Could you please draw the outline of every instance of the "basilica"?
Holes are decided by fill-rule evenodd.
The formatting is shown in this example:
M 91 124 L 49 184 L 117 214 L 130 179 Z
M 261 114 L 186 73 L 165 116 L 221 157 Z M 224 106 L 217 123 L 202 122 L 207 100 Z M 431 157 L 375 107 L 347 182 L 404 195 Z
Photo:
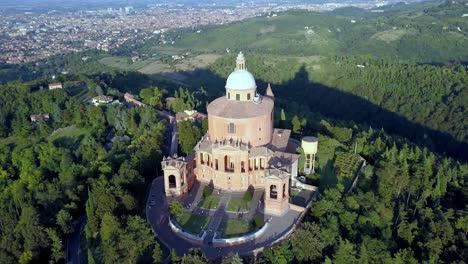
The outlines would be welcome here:
M 225 87 L 225 95 L 211 102 L 207 107 L 208 119 L 208 131 L 199 141 L 194 149 L 194 153 L 186 157 L 167 157 L 162 162 L 162 167 L 164 171 L 166 197 L 179 197 L 188 193 L 196 180 L 221 191 L 244 192 L 250 188 L 264 190 L 262 205 L 265 213 L 273 215 L 281 215 L 289 209 L 289 195 L 290 185 L 297 177 L 299 156 L 296 152 L 297 144 L 290 139 L 291 130 L 274 128 L 274 122 L 273 113 L 275 97 L 270 85 L 266 88 L 266 94 L 262 95 L 258 93 L 255 78 L 247 69 L 244 54 L 238 53 L 235 70 L 229 75 Z

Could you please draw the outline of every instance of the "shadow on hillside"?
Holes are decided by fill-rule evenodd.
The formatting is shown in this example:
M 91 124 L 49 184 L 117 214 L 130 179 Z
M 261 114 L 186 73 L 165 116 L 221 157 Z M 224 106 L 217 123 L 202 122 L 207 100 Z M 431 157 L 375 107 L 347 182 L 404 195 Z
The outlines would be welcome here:
M 408 139 L 421 147 L 426 147 L 433 151 L 441 154 L 445 153 L 454 158 L 462 160 L 466 160 L 468 156 L 468 143 L 460 142 L 450 135 L 410 121 L 394 112 L 389 111 L 358 96 L 330 87 L 310 81 L 308 74 L 304 66 L 296 73 L 293 79 L 281 85 L 275 85 L 272 87 L 276 98 L 277 104 L 286 109 L 290 105 L 303 111 L 315 112 L 327 118 L 354 122 L 358 124 L 369 125 L 376 129 L 383 128 L 387 133 L 398 135 Z M 225 79 L 208 69 L 198 69 L 193 71 L 181 73 L 187 76 L 186 82 L 196 89 L 202 86 L 208 91 L 209 96 L 208 101 L 220 96 L 224 93 Z M 257 85 L 261 94 L 264 94 L 266 86 L 265 82 L 257 80 Z

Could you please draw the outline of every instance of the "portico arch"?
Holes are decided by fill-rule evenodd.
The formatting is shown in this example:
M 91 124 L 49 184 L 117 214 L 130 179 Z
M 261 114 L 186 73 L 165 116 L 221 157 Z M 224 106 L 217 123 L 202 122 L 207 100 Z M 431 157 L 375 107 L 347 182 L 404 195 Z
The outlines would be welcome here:
M 176 177 L 174 175 L 170 175 L 168 178 L 169 184 L 169 188 L 176 188 L 177 184 L 176 183 Z
M 276 185 L 270 185 L 270 198 L 272 199 L 276 199 L 278 198 L 277 187 Z

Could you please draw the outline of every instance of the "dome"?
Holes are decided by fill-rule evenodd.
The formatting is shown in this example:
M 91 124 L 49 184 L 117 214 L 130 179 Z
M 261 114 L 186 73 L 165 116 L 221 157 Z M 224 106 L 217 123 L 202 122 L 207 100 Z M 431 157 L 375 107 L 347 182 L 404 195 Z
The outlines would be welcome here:
M 245 69 L 240 70 L 236 69 L 235 71 L 230 74 L 226 82 L 226 86 L 224 86 L 228 89 L 239 90 L 244 90 L 253 89 L 257 88 L 255 80 L 253 76 L 250 72 Z

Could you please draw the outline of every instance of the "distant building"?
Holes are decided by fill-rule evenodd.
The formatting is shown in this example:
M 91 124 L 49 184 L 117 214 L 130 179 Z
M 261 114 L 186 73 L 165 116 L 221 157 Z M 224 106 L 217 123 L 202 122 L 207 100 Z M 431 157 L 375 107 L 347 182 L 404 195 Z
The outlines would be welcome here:
M 194 110 L 187 110 L 183 112 L 176 113 L 176 121 L 179 122 L 183 120 L 200 121 L 200 123 L 203 119 L 207 118 L 207 115 L 196 111 Z
M 51 83 L 47 86 L 49 86 L 49 90 L 60 89 L 62 89 L 63 88 L 62 83 L 58 82 L 54 83 Z
M 101 95 L 92 98 L 92 104 L 94 104 L 96 106 L 103 104 L 108 104 L 113 102 L 114 100 L 115 99 L 111 96 L 107 96 Z
M 36 123 L 40 121 L 46 121 L 50 119 L 50 117 L 48 113 L 40 113 L 42 114 L 38 114 L 30 115 L 30 119 L 32 123 Z
M 144 107 L 145 105 L 145 104 L 135 99 L 133 95 L 129 93 L 125 93 L 124 96 L 124 98 L 127 103 L 128 104 L 134 106 L 140 107 Z
M 170 103 L 171 102 L 177 98 L 174 97 L 167 97 L 165 100 L 166 104 Z

